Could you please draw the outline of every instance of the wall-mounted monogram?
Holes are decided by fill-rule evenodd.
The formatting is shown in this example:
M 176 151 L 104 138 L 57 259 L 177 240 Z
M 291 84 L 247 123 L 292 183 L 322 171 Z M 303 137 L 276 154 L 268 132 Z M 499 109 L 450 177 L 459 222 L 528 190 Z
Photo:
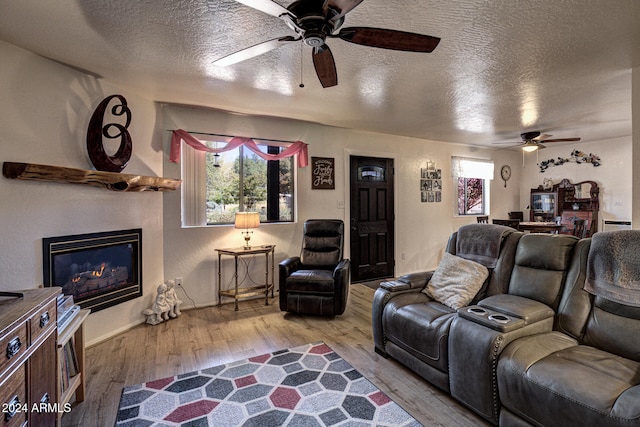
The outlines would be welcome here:
M 131 120 L 131 112 L 127 105 L 126 99 L 120 95 L 113 95 L 104 99 L 98 106 L 91 117 L 88 129 L 87 138 L 87 147 L 89 156 L 91 161 L 97 170 L 109 172 L 120 172 L 125 168 L 131 157 L 132 153 L 132 141 L 128 130 Z M 124 123 L 111 122 L 105 124 L 106 119 L 105 114 L 110 103 L 113 99 L 117 99 L 120 103 L 113 106 L 110 111 L 112 116 L 123 116 Z M 109 155 L 105 149 L 103 141 L 103 137 L 109 139 L 115 139 L 120 138 L 120 144 L 115 154 Z M 114 128 L 115 132 L 111 133 Z

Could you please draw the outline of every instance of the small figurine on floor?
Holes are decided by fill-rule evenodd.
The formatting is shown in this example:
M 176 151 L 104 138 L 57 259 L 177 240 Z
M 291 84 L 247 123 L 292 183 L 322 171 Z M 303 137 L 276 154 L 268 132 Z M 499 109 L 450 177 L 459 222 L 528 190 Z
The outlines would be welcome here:
M 154 303 L 151 309 L 147 309 L 142 312 L 147 318 L 146 323 L 154 325 L 158 324 L 165 320 L 169 320 L 169 312 L 171 308 L 167 301 L 166 295 L 167 289 L 167 285 L 163 283 L 158 286 L 157 291 L 157 295 Z
M 175 318 L 181 314 L 180 308 L 180 304 L 184 302 L 179 299 L 175 289 L 175 280 L 168 280 L 166 283 L 167 287 L 166 296 L 166 301 L 170 308 L 168 314 L 170 318 Z

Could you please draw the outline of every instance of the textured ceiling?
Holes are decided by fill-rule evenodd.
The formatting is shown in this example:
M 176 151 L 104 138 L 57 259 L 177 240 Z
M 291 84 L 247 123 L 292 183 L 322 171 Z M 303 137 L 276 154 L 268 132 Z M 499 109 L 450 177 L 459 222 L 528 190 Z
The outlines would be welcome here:
M 299 43 L 289 44 L 255 58 L 223 68 L 211 64 L 220 57 L 268 39 L 293 34 L 283 21 L 232 0 L 0 0 L 0 39 L 46 57 L 85 70 L 123 88 L 132 89 L 157 101 L 214 107 L 237 112 L 302 119 L 329 125 L 452 142 L 479 145 L 518 140 L 522 130 L 540 130 L 557 138 L 580 136 L 586 142 L 631 135 L 631 68 L 640 66 L 640 0 L 400 0 L 396 1 L 366 0 L 348 14 L 344 26 L 368 26 L 410 31 L 443 38 L 433 53 L 410 53 L 384 50 L 352 44 L 336 38 L 328 41 L 336 61 L 339 85 L 323 90 L 314 72 L 310 48 Z M 277 0 L 284 7 L 290 2 Z

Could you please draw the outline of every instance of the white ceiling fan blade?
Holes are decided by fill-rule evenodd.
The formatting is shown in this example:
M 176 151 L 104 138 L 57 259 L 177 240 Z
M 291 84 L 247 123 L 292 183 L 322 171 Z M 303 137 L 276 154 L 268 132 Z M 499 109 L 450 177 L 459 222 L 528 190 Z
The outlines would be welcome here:
M 236 1 L 245 5 L 261 11 L 275 17 L 280 17 L 284 14 L 291 14 L 287 9 L 271 0 L 236 0 Z
M 290 42 L 300 40 L 292 36 L 286 36 L 266 41 L 236 52 L 223 57 L 213 62 L 214 65 L 219 66 L 228 66 L 263 54 Z

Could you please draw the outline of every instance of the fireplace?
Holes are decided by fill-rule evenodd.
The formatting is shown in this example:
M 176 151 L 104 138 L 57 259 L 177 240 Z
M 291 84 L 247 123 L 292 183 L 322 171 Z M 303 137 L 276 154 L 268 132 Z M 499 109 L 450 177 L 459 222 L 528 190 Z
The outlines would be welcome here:
M 60 286 L 64 295 L 72 295 L 77 304 L 94 312 L 142 296 L 142 229 L 131 229 L 118 231 L 43 238 L 44 286 Z

